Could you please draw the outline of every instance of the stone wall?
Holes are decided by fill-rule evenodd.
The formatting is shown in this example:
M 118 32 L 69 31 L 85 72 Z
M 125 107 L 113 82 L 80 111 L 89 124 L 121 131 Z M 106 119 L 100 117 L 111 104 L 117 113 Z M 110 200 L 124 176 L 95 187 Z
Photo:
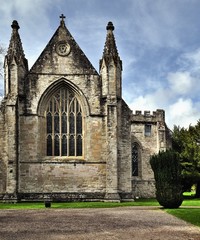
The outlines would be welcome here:
M 154 192 L 156 191 L 155 186 L 155 181 L 153 180 L 140 180 L 135 178 L 135 179 L 132 180 L 132 186 L 134 198 L 150 198 L 155 197 L 156 193 Z
M 126 103 L 122 100 L 120 103 L 119 110 L 119 119 L 120 117 L 119 126 L 119 134 L 118 143 L 119 149 L 118 154 L 119 168 L 118 166 L 119 182 L 119 191 L 123 193 L 128 193 L 132 192 L 131 179 L 131 137 L 130 133 L 131 127 L 131 112 L 129 108 Z
M 78 192 L 76 193 L 91 192 L 105 192 L 105 163 L 84 163 L 61 161 L 55 160 L 55 162 L 45 163 L 47 162 L 27 163 L 20 164 L 20 192 L 25 193 L 71 193 Z
M 6 154 L 6 137 L 5 124 L 5 120 L 4 111 L 5 111 L 3 102 L 0 101 L 0 194 L 5 192 L 6 191 L 6 187 L 7 171 Z
M 38 74 L 32 74 L 28 76 L 26 80 L 27 82 L 27 88 L 26 93 L 27 91 L 26 102 L 26 110 L 28 114 L 39 114 L 44 114 L 46 101 L 50 95 L 58 89 L 63 85 L 69 88 L 73 91 L 75 91 L 77 96 L 79 97 L 81 101 L 84 106 L 85 115 L 92 115 L 101 114 L 102 109 L 100 104 L 101 96 L 99 85 L 99 76 L 94 75 L 92 76 L 79 74 L 74 76 L 70 75 L 50 75 L 47 73 L 42 75 Z
M 150 197 L 155 197 L 155 184 L 153 172 L 150 165 L 150 156 L 156 153 L 160 150 L 164 150 L 167 148 L 166 139 L 167 130 L 165 126 L 164 117 L 164 110 L 158 110 L 151 115 L 149 111 L 145 111 L 143 115 L 140 111 L 136 111 L 136 113 L 132 115 L 132 121 L 131 130 L 132 142 L 137 142 L 140 148 L 139 159 L 139 176 L 132 176 L 132 182 L 133 192 L 134 196 L 145 197 L 143 198 Z M 145 135 L 145 125 L 148 124 L 151 126 L 151 131 L 150 135 Z

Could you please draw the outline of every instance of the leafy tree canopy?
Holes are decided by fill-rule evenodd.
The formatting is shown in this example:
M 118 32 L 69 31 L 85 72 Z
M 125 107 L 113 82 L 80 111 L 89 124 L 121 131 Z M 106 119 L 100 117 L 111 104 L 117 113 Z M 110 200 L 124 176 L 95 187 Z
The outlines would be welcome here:
M 172 135 L 172 146 L 175 151 L 179 153 L 182 169 L 182 175 L 185 188 L 185 190 L 193 184 L 197 184 L 197 195 L 198 197 L 200 193 L 198 193 L 198 188 L 200 188 L 200 119 L 195 126 L 189 126 L 188 129 L 175 126 L 174 127 Z

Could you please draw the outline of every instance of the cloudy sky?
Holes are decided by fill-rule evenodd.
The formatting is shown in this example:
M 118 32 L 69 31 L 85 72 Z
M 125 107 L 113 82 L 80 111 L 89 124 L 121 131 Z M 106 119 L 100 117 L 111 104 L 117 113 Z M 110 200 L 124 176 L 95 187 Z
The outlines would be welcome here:
M 60 20 L 59 17 L 62 13 L 66 16 L 66 24 L 70 32 L 96 69 L 99 71 L 99 60 L 102 55 L 106 34 L 106 26 L 108 21 L 112 21 L 115 27 L 115 36 L 118 49 L 121 58 L 123 62 L 123 97 L 133 111 L 138 110 L 148 110 L 153 111 L 157 109 L 165 109 L 167 125 L 172 129 L 174 125 L 178 125 L 182 127 L 187 127 L 191 124 L 195 124 L 200 117 L 200 4 L 200 0 L 6 0 L 0 0 L 0 44 L 7 47 L 10 40 L 12 20 L 16 19 L 20 26 L 20 34 L 26 56 L 29 61 L 29 67 L 31 67 L 54 33 L 59 25 Z M 0 77 L 0 95 L 3 95 L 3 79 Z

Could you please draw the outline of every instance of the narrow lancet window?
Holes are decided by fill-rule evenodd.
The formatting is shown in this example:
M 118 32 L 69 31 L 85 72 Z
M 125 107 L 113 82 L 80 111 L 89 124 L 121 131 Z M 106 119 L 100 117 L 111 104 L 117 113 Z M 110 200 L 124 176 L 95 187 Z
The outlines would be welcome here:
M 52 156 L 52 139 L 51 135 L 48 135 L 47 138 L 47 156 Z
M 139 155 L 139 148 L 137 143 L 133 143 L 132 146 L 132 176 L 138 176 L 138 171 L 139 173 L 138 169 Z
M 81 156 L 82 154 L 82 137 L 83 136 L 79 135 L 77 137 L 77 156 Z
M 62 156 L 67 156 L 67 139 L 66 135 L 63 135 L 62 140 Z

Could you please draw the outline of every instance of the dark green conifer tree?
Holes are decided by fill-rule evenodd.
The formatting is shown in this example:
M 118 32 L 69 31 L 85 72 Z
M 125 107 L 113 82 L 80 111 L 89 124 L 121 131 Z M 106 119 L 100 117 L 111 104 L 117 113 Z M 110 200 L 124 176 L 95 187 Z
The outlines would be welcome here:
M 175 152 L 172 150 L 168 150 L 165 152 L 159 152 L 159 153 L 152 156 L 150 160 L 150 163 L 154 173 L 156 188 L 156 198 L 160 205 L 166 208 L 177 208 L 182 204 L 183 198 L 182 194 L 181 173 L 181 168 L 180 164 L 179 155 Z

